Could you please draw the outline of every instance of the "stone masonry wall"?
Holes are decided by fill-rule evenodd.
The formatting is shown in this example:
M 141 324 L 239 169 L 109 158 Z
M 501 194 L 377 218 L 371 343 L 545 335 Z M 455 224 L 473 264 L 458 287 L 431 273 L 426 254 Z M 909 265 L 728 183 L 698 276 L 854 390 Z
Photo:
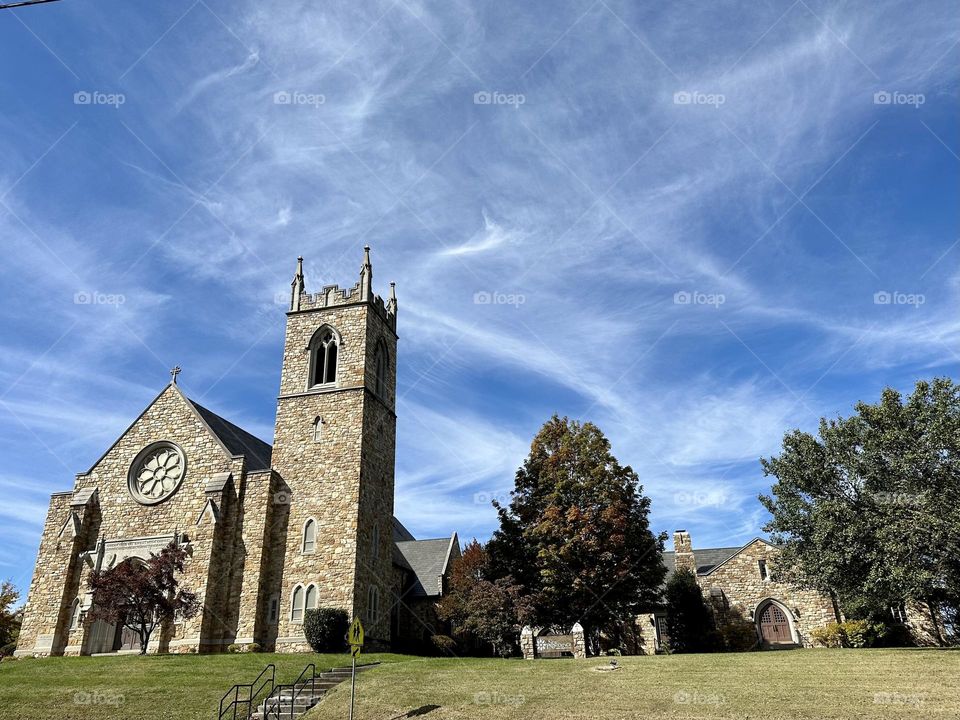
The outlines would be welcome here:
M 833 605 L 828 596 L 815 591 L 797 589 L 789 585 L 762 579 L 759 567 L 759 560 L 765 561 L 771 572 L 780 552 L 776 547 L 758 539 L 750 543 L 736 555 L 707 574 L 699 575 L 698 580 L 706 600 L 719 615 L 720 621 L 725 617 L 745 619 L 756 624 L 755 612 L 764 600 L 774 599 L 788 611 L 799 644 L 808 647 L 813 646 L 809 634 L 814 630 L 836 621 Z M 722 592 L 722 598 L 714 597 L 710 593 L 715 588 Z
M 353 302 L 353 294 L 346 303 L 288 314 L 272 464 L 287 490 L 287 517 L 274 522 L 274 543 L 283 546 L 283 559 L 270 558 L 270 592 L 280 596 L 280 611 L 275 638 L 277 650 L 295 650 L 305 648 L 301 624 L 291 621 L 291 601 L 294 588 L 315 585 L 319 590 L 318 606 L 339 607 L 364 619 L 366 635 L 374 643 L 389 638 L 393 480 L 395 424 L 391 408 L 373 394 L 373 356 L 378 338 L 384 337 L 390 354 L 391 373 L 395 373 L 395 338 L 380 303 Z M 334 328 L 341 337 L 335 386 L 309 389 L 310 341 L 323 324 Z M 365 614 L 370 583 L 380 587 L 380 613 L 371 624 Z M 306 554 L 302 548 L 304 526 L 310 518 L 318 524 L 315 552 Z M 372 550 L 373 526 L 379 527 L 379 552 Z M 320 440 L 314 441 L 314 420 L 322 417 Z M 388 401 L 393 402 L 393 385 L 391 381 Z
M 76 476 L 74 492 L 97 489 L 100 510 L 96 525 L 83 540 L 85 547 L 65 548 L 55 537 L 67 515 L 65 508 L 70 496 L 56 495 L 52 501 L 38 557 L 34 583 L 38 587 L 28 602 L 22 645 L 56 627 L 59 619 L 69 615 L 69 605 L 83 592 L 81 584 L 90 570 L 80 570 L 67 579 L 71 560 L 83 550 L 92 550 L 97 539 L 112 541 L 172 535 L 178 531 L 187 536 L 192 548 L 181 582 L 184 587 L 197 593 L 206 609 L 196 618 L 180 623 L 166 639 L 171 651 L 181 651 L 222 642 L 224 615 L 230 613 L 222 599 L 229 588 L 230 563 L 225 558 L 215 557 L 215 530 L 195 525 L 207 502 L 206 485 L 216 473 L 232 472 L 235 486 L 242 486 L 244 473 L 242 458 L 231 458 L 205 426 L 176 386 L 170 384 L 89 471 Z M 134 500 L 128 489 L 128 472 L 135 457 L 147 445 L 161 440 L 174 442 L 183 450 L 186 460 L 186 469 L 180 486 L 171 497 L 155 505 L 143 505 Z M 68 640 L 72 651 L 83 642 L 74 632 Z M 217 629 L 213 637 L 201 637 L 201 626 Z M 228 508 L 222 508 L 221 523 L 232 524 Z M 67 594 L 59 609 L 54 598 L 57 593 Z M 154 651 L 159 642 L 158 637 L 150 643 Z

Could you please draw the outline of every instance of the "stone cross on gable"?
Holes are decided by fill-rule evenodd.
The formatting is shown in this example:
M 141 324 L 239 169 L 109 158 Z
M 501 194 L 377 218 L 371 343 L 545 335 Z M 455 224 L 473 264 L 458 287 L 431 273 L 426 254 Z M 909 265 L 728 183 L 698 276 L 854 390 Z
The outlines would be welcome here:
M 180 366 L 176 366 L 170 370 L 170 374 L 172 377 L 172 383 L 177 385 L 177 377 L 181 370 Z

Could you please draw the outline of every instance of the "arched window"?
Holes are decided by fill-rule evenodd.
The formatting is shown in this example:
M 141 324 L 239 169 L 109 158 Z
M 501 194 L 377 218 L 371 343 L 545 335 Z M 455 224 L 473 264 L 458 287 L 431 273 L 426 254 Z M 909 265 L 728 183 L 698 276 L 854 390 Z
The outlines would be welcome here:
M 374 389 L 376 394 L 382 398 L 386 398 L 389 385 L 389 354 L 385 345 L 382 341 L 378 343 L 375 358 L 375 378 Z
M 328 326 L 323 326 L 317 332 L 311 341 L 309 349 L 311 358 L 310 387 L 335 384 L 336 380 L 338 358 L 339 336 L 334 329 Z
M 291 602 L 291 613 L 290 617 L 292 622 L 297 623 L 302 623 L 304 610 L 304 591 L 303 587 L 298 585 L 293 590 Z
M 379 526 L 375 524 L 373 527 L 371 540 L 372 544 L 372 557 L 376 559 L 380 557 L 380 535 Z
M 375 585 L 370 585 L 368 592 L 367 617 L 368 624 L 372 627 L 379 615 L 379 590 Z
M 316 541 L 316 520 L 310 519 L 305 522 L 303 533 L 302 552 L 305 553 L 312 553 L 315 551 Z
M 306 590 L 305 610 L 316 609 L 317 605 L 317 598 L 318 592 L 316 586 L 311 584 Z
M 321 416 L 317 416 L 314 420 L 312 424 L 312 441 L 316 443 L 321 441 L 322 437 L 322 428 L 324 421 Z
M 73 601 L 71 612 L 70 630 L 78 628 L 80 624 L 81 606 L 81 601 L 79 597 Z

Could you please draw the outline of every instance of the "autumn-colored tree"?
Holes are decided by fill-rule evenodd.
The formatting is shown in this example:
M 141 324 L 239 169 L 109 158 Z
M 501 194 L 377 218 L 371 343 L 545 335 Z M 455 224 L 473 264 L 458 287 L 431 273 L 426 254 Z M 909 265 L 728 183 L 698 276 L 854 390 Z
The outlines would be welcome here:
M 513 653 L 521 627 L 530 621 L 530 604 L 522 589 L 509 577 L 490 580 L 488 557 L 485 548 L 475 538 L 465 548 L 461 557 L 454 564 L 451 572 L 449 591 L 438 605 L 438 616 L 452 624 L 457 634 L 475 639 L 490 646 L 494 654 L 506 657 Z
M 15 608 L 20 596 L 18 591 L 11 581 L 4 581 L 0 586 L 0 656 L 11 654 L 15 646 L 20 626 L 20 620 Z
M 532 442 L 530 453 L 518 471 L 508 507 L 495 502 L 501 524 L 488 545 L 493 576 L 514 578 L 528 593 L 534 604 L 538 624 L 568 628 L 579 621 L 587 630 L 595 650 L 601 630 L 616 636 L 622 627 L 631 625 L 637 614 L 657 604 L 666 571 L 660 557 L 666 535 L 654 536 L 649 527 L 650 499 L 644 496 L 637 474 L 628 466 L 621 466 L 611 452 L 609 442 L 597 426 L 555 416 L 544 425 Z
M 187 551 L 174 540 L 167 546 L 144 562 L 130 557 L 108 570 L 94 571 L 89 578 L 89 588 L 93 592 L 92 609 L 87 613 L 90 620 L 103 620 L 110 623 L 121 623 L 138 634 L 141 642 L 140 653 L 145 655 L 152 632 L 165 621 L 171 621 L 177 616 L 188 619 L 196 615 L 201 607 L 194 593 L 179 587 L 178 573 L 183 572 Z

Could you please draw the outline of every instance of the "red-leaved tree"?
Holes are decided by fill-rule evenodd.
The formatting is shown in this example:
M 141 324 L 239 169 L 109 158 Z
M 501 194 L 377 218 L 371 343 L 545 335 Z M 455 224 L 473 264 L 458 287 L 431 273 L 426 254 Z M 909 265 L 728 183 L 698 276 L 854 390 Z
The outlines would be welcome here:
M 121 623 L 138 634 L 141 642 L 140 653 L 145 655 L 150 638 L 155 629 L 166 621 L 172 621 L 176 615 L 187 619 L 196 615 L 201 606 L 195 593 L 179 587 L 178 573 L 183 572 L 187 551 L 174 540 L 167 546 L 144 562 L 131 557 L 106 570 L 94 571 L 89 578 L 89 588 L 93 592 L 92 608 L 88 614 L 90 620 L 103 620 L 110 623 Z

